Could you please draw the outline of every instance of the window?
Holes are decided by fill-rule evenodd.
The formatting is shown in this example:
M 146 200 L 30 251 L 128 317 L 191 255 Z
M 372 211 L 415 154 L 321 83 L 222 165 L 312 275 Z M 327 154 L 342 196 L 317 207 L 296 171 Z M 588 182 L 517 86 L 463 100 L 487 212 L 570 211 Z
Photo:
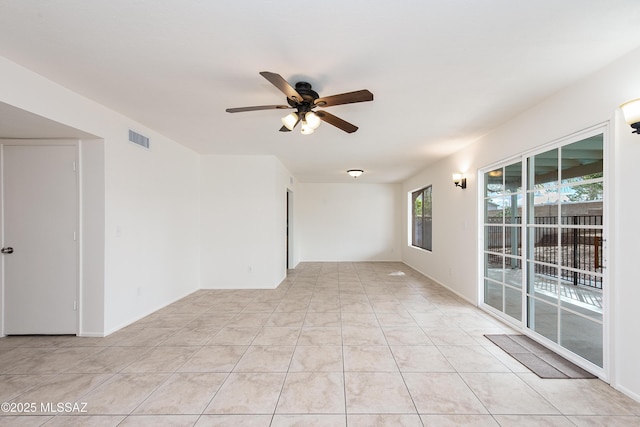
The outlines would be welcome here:
M 424 249 L 432 251 L 432 186 L 429 186 L 411 193 L 413 213 L 412 228 L 412 245 Z

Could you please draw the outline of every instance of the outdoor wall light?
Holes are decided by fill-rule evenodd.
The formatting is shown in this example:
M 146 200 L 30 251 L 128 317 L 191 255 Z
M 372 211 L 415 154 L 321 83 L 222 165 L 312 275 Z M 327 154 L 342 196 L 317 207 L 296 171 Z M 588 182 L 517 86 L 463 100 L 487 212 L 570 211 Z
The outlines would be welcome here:
M 351 169 L 347 171 L 348 174 L 354 178 L 358 178 L 363 172 L 363 170 L 357 169 Z
M 625 102 L 619 107 L 622 109 L 624 117 L 627 123 L 634 129 L 632 133 L 640 134 L 640 98 Z
M 463 177 L 462 174 L 456 173 L 457 174 L 453 174 L 453 180 L 454 184 L 456 187 L 460 187 L 461 189 L 465 189 L 466 187 L 466 178 Z

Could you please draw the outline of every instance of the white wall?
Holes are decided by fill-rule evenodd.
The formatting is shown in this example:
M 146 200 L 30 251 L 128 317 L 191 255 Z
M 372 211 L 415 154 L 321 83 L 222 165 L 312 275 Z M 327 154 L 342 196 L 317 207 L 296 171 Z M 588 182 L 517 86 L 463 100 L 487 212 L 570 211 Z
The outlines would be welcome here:
M 201 282 L 203 288 L 232 288 L 236 289 L 261 288 L 275 288 L 286 276 L 286 194 L 288 188 L 295 192 L 290 175 L 278 159 L 272 156 L 227 156 L 210 155 L 202 157 L 201 196 Z
M 199 155 L 127 118 L 5 59 L 0 56 L 0 101 L 99 137 L 101 141 L 82 141 L 83 189 L 91 192 L 83 206 L 83 291 L 81 329 L 82 335 L 102 335 L 113 331 L 199 288 Z M 129 127 L 151 137 L 151 150 L 147 151 L 128 142 Z
M 105 322 L 107 332 L 111 332 L 200 288 L 199 259 L 200 193 L 199 189 L 200 159 L 198 155 L 182 146 L 147 130 L 142 132 L 151 138 L 149 151 L 127 141 L 106 141 L 107 154 L 105 163 L 107 167 L 106 208 L 106 251 Z M 123 127 L 122 135 L 129 130 Z
M 402 222 L 402 258 L 405 263 L 449 288 L 474 304 L 476 300 L 476 285 L 471 279 L 475 270 L 475 226 L 476 200 L 474 172 L 469 173 L 468 164 L 461 166 L 455 156 L 429 166 L 425 171 L 405 182 L 401 190 Z M 433 212 L 432 233 L 432 251 L 428 251 L 411 246 L 409 214 L 410 192 L 432 185 Z M 467 188 L 463 190 L 453 184 L 452 173 L 466 172 Z
M 400 220 L 401 205 L 399 184 L 366 184 L 357 182 L 350 184 L 333 184 L 299 183 L 298 188 L 299 192 L 296 196 L 296 223 L 301 261 L 396 261 L 400 259 Z
M 478 225 L 476 176 L 479 169 L 593 126 L 607 122 L 611 123 L 610 156 L 610 195 L 613 208 L 609 211 L 612 227 L 608 241 L 611 252 L 607 264 L 610 275 L 610 300 L 608 308 L 611 318 L 612 352 L 611 385 L 640 401 L 640 331 L 638 327 L 637 306 L 640 301 L 640 289 L 637 285 L 637 253 L 634 242 L 640 241 L 640 230 L 637 226 L 637 214 L 640 210 L 634 176 L 637 172 L 637 161 L 640 157 L 640 136 L 631 134 L 631 128 L 620 120 L 618 106 L 626 100 L 640 97 L 640 50 L 636 50 L 595 74 L 569 87 L 507 123 L 489 135 L 458 153 L 426 169 L 403 184 L 403 236 L 408 232 L 406 192 L 430 184 L 434 184 L 434 252 L 430 253 L 419 251 L 403 243 L 402 256 L 406 263 L 439 281 L 472 302 L 477 302 L 478 280 L 476 268 Z M 468 187 L 465 191 L 455 188 L 451 182 L 451 174 L 458 171 L 465 172 L 468 179 Z

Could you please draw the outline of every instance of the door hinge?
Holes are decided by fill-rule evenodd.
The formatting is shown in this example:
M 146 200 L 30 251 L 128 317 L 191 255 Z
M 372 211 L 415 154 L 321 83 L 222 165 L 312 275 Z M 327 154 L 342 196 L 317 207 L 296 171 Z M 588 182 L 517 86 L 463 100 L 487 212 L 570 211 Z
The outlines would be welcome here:
M 73 310 L 76 311 L 77 311 L 77 302 L 78 301 L 74 300 L 73 305 Z
M 73 234 L 73 240 L 76 241 L 77 241 L 77 232 L 74 231 Z
M 77 163 L 75 160 L 73 163 L 73 171 L 76 172 L 77 170 Z

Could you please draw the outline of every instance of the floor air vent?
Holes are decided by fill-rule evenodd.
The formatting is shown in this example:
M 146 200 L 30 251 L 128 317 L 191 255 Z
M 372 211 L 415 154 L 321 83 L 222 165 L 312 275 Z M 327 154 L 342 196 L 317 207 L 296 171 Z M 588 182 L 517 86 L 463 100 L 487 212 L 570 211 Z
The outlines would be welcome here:
M 136 144 L 145 148 L 149 149 L 149 138 L 136 132 L 132 130 L 129 130 L 129 141 L 130 141 Z

